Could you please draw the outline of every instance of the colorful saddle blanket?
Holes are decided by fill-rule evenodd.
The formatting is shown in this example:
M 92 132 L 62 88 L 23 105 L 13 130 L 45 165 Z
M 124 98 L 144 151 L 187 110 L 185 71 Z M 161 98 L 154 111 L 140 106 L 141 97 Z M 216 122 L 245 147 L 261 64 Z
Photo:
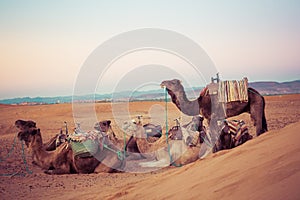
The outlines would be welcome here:
M 245 142 L 242 139 L 243 136 L 248 136 L 246 137 L 250 139 L 253 137 L 249 135 L 248 128 L 246 124 L 243 120 L 225 120 L 224 124 L 226 125 L 223 128 L 224 131 L 231 134 L 234 140 L 234 145 L 237 146 Z M 227 131 L 226 129 L 227 127 Z
M 69 135 L 69 139 L 72 149 L 74 153 L 74 156 L 87 157 L 88 157 L 92 156 L 98 152 L 99 146 L 99 137 L 101 136 L 100 131 L 90 131 L 86 132 L 76 132 L 72 134 Z

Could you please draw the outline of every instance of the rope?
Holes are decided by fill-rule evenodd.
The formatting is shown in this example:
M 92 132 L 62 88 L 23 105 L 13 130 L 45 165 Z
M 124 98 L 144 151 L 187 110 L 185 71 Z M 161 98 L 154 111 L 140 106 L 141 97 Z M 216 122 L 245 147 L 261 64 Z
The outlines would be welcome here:
M 104 144 L 105 139 L 103 139 L 102 142 L 103 147 L 112 152 L 116 153 L 119 160 L 122 160 L 120 161 L 124 160 L 124 156 L 121 151 L 117 151 L 109 147 L 108 145 Z
M 26 159 L 26 157 L 24 148 L 24 144 L 20 139 L 20 142 L 22 146 L 22 154 L 23 162 L 25 166 L 26 171 L 28 174 L 32 174 L 33 172 L 30 170 L 29 169 Z
M 9 156 L 10 158 L 10 155 L 14 150 L 16 144 L 16 140 L 17 136 L 15 136 L 14 139 L 12 146 L 5 158 L 1 159 L 0 157 L 0 162 L 1 162 L 5 161 Z
M 123 155 L 124 157 L 122 158 L 125 158 L 126 154 L 126 134 L 124 130 L 123 140 L 124 139 L 123 151 Z
M 33 173 L 29 168 L 28 164 L 27 163 L 24 147 L 24 145 L 22 141 L 20 140 L 21 145 L 22 149 L 22 156 L 23 162 L 25 166 L 26 173 L 23 173 L 20 172 L 21 170 L 18 171 L 13 173 L 4 174 L 0 174 L 0 176 L 4 176 L 4 177 L 6 176 L 11 177 L 16 176 L 20 176 L 24 177 L 26 174 L 27 172 L 27 174 L 31 174 Z M 4 159 L 0 159 L 0 163 L 1 162 L 5 161 L 9 156 L 10 158 L 11 153 L 14 151 L 16 144 L 16 140 L 17 136 L 15 136 L 13 144 L 11 148 L 8 153 Z
M 166 141 L 168 148 L 168 152 L 170 159 L 171 166 L 172 165 L 177 167 L 181 167 L 183 165 L 179 164 L 181 165 L 176 165 L 173 161 L 173 160 L 170 150 L 170 145 L 168 141 L 168 105 L 167 107 L 168 101 L 168 94 L 166 88 L 167 87 L 164 87 L 165 99 L 165 118 L 166 122 L 165 120 L 166 126 Z

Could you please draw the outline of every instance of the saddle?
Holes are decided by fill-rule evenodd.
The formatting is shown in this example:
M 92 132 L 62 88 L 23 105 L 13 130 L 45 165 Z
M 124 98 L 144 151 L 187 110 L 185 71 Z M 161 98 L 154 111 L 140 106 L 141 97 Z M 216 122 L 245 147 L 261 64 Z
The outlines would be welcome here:
M 242 144 L 248 140 L 252 139 L 252 136 L 249 134 L 248 129 L 245 122 L 242 120 L 224 120 L 224 124 L 222 128 L 222 131 L 220 136 L 221 142 L 222 144 L 222 138 L 226 137 L 226 135 L 229 135 L 231 138 L 231 143 L 229 147 L 226 148 L 232 148 L 238 146 Z
M 173 140 L 182 140 L 183 138 L 182 131 L 180 126 L 174 126 L 174 128 L 173 126 L 169 132 L 171 133 L 170 135 L 170 139 Z
M 85 157 L 91 157 L 97 153 L 99 149 L 100 143 L 99 144 L 100 131 L 90 131 L 86 132 L 73 132 L 75 133 L 69 135 L 68 140 L 74 153 L 74 156 Z

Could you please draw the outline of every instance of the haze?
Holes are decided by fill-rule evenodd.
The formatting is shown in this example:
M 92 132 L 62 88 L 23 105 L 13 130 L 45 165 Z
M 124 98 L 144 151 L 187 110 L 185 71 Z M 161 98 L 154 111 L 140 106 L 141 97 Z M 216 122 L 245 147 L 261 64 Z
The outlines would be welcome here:
M 286 81 L 299 79 L 300 53 L 300 1 L 294 0 L 271 1 L 267 0 L 240 1 L 236 0 L 226 1 L 146 1 L 135 0 L 131 1 L 0 1 L 0 65 L 1 69 L 0 78 L 0 99 L 27 96 L 46 96 L 69 95 L 73 93 L 73 86 L 80 69 L 83 63 L 94 49 L 105 41 L 116 35 L 129 31 L 141 28 L 157 28 L 171 30 L 187 36 L 199 44 L 213 61 L 223 79 L 240 79 L 246 75 L 250 81 Z M 193 72 L 186 69 L 181 61 L 166 54 L 156 55 L 162 59 L 159 63 L 150 59 L 155 53 L 147 52 L 143 55 L 149 58 L 141 60 L 138 53 L 128 57 L 132 60 L 121 70 L 117 66 L 109 73 L 125 73 L 130 71 L 134 74 L 129 77 L 141 77 L 140 66 L 154 65 L 148 69 L 158 70 L 155 66 L 159 65 L 171 67 L 182 66 L 182 70 L 187 74 L 181 75 L 186 77 Z M 104 78 L 104 83 L 98 87 L 96 92 L 105 93 L 118 86 L 111 82 L 117 82 L 119 78 L 111 75 Z M 204 84 L 203 80 L 195 80 L 191 74 L 190 85 Z M 169 73 L 161 69 L 159 78 L 171 78 Z M 136 87 L 129 81 L 123 81 L 121 89 L 129 87 Z M 157 86 L 159 80 L 155 77 L 153 86 Z

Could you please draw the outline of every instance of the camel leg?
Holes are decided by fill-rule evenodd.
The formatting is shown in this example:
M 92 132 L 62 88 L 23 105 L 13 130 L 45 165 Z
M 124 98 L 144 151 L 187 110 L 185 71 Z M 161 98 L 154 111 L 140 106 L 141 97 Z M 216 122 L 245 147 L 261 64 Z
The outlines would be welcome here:
M 55 173 L 55 175 L 66 174 L 70 174 L 70 171 L 69 170 L 61 169 L 55 169 L 51 170 L 46 170 L 43 172 L 50 175 L 54 175 Z
M 262 121 L 262 125 L 263 131 L 264 132 L 268 131 L 266 118 L 265 115 L 265 113 L 263 113 Z
M 255 105 L 250 105 L 250 113 L 251 119 L 253 120 L 254 124 L 255 128 L 256 126 L 256 135 L 258 136 L 263 133 L 265 132 L 262 127 L 263 119 L 263 109 L 261 112 L 261 107 L 264 105 L 258 104 L 253 104 Z
M 110 167 L 105 165 L 106 164 L 100 163 L 96 168 L 94 171 L 94 173 L 110 173 L 114 171 L 114 169 Z
M 70 174 L 71 172 L 69 163 L 64 163 L 59 166 L 55 166 L 53 170 L 53 168 L 51 169 L 45 170 L 44 173 L 52 175 L 50 174 L 58 174 L 56 175 L 63 174 Z
M 221 130 L 220 129 L 219 124 L 218 126 L 218 121 L 220 118 L 213 114 L 212 113 L 211 119 L 207 122 L 209 122 L 209 127 L 210 131 L 211 143 L 213 147 L 216 143 L 220 135 Z

